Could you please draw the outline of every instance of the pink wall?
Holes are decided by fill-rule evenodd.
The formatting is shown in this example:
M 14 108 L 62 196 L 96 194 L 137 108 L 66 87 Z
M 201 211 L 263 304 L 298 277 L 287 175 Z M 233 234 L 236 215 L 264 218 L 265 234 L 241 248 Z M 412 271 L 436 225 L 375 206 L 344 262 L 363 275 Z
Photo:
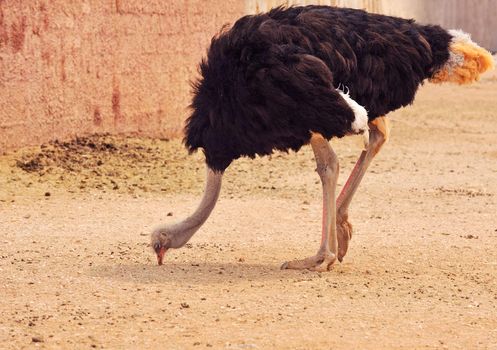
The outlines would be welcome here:
M 182 123 L 186 115 L 190 97 L 189 80 L 195 77 L 197 65 L 211 38 L 224 24 L 235 20 L 244 13 L 244 2 L 237 0 L 147 0 L 0 0 L 0 151 L 27 145 L 39 144 L 56 138 L 63 139 L 94 132 L 133 133 L 155 136 L 172 136 L 180 133 Z

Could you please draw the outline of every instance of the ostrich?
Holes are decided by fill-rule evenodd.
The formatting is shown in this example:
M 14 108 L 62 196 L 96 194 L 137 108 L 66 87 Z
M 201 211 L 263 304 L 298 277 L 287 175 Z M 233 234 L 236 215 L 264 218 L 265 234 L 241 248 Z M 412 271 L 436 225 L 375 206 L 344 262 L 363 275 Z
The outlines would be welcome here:
M 207 220 L 219 196 L 223 173 L 233 160 L 243 156 L 270 155 L 274 150 L 295 151 L 308 144 L 312 147 L 323 192 L 322 236 L 319 251 L 312 257 L 283 263 L 282 269 L 307 269 L 327 272 L 337 259 L 341 262 L 347 251 L 353 228 L 348 219 L 349 205 L 370 163 L 388 139 L 390 128 L 386 113 L 412 103 L 419 85 L 428 80 L 435 83 L 448 82 L 464 84 L 476 81 L 482 73 L 494 66 L 493 57 L 471 40 L 469 35 L 459 30 L 446 30 L 438 26 L 418 24 L 411 20 L 369 13 L 359 10 L 320 6 L 274 8 L 267 13 L 242 17 L 229 29 L 225 29 L 213 38 L 206 58 L 200 64 L 201 78 L 195 83 L 191 114 L 186 122 L 184 142 L 190 153 L 202 148 L 206 158 L 207 176 L 205 191 L 199 206 L 193 214 L 179 223 L 159 227 L 152 232 L 151 243 L 160 266 L 167 249 L 182 247 Z M 335 193 L 339 168 L 337 157 L 328 142 L 331 138 L 360 133 L 365 135 L 364 149 L 338 197 Z

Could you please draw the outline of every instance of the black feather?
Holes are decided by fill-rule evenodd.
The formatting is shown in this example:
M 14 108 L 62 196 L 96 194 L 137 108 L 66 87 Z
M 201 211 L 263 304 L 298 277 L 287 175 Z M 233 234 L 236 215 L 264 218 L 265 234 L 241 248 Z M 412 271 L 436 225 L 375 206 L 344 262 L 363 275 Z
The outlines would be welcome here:
M 350 89 L 350 96 L 367 109 L 370 121 L 391 111 L 411 103 L 420 84 L 449 59 L 449 43 L 452 37 L 439 26 L 421 26 L 410 20 L 368 13 L 364 11 L 321 6 L 305 7 L 277 8 L 267 13 L 240 18 L 229 30 L 224 30 L 213 39 L 206 58 L 200 65 L 201 78 L 194 86 L 191 116 L 187 120 L 184 141 L 190 152 L 203 148 L 208 166 L 222 172 L 235 159 L 242 156 L 268 155 L 274 150 L 298 150 L 309 141 L 311 132 L 321 133 L 325 138 L 341 137 L 350 132 L 355 115 L 336 90 L 340 84 Z

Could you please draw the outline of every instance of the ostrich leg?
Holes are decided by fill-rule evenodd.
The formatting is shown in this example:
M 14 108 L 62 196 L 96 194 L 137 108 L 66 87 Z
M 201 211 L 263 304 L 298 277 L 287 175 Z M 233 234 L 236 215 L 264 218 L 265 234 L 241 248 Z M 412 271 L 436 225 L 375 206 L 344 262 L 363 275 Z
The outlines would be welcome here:
M 349 241 L 352 235 L 352 226 L 348 221 L 348 210 L 352 199 L 368 167 L 371 163 L 373 159 L 378 153 L 385 142 L 388 141 L 390 127 L 387 117 L 378 117 L 369 124 L 370 129 L 369 136 L 369 142 L 361 154 L 339 196 L 337 200 L 337 228 L 338 250 L 338 260 L 341 262 L 346 254 L 348 247 Z
M 337 157 L 327 140 L 321 134 L 313 133 L 310 141 L 315 157 L 317 165 L 317 171 L 321 179 L 323 190 L 322 238 L 320 247 L 316 255 L 302 260 L 296 260 L 284 263 L 281 267 L 283 269 L 309 269 L 317 271 L 325 271 L 329 270 L 335 261 L 337 256 L 336 208 L 335 196 L 339 165 Z

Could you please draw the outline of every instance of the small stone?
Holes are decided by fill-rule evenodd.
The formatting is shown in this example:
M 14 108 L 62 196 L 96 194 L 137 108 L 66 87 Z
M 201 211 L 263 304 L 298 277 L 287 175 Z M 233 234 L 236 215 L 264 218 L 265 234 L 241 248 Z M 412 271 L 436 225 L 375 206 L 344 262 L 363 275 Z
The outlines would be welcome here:
M 44 342 L 44 341 L 43 337 L 39 336 L 33 336 L 32 338 L 32 342 L 35 343 L 39 343 Z
M 184 302 L 180 304 L 181 308 L 189 308 L 190 307 L 189 304 L 188 304 L 185 302 Z
M 49 192 L 45 192 L 44 196 L 46 197 L 50 197 L 51 195 L 51 193 Z

